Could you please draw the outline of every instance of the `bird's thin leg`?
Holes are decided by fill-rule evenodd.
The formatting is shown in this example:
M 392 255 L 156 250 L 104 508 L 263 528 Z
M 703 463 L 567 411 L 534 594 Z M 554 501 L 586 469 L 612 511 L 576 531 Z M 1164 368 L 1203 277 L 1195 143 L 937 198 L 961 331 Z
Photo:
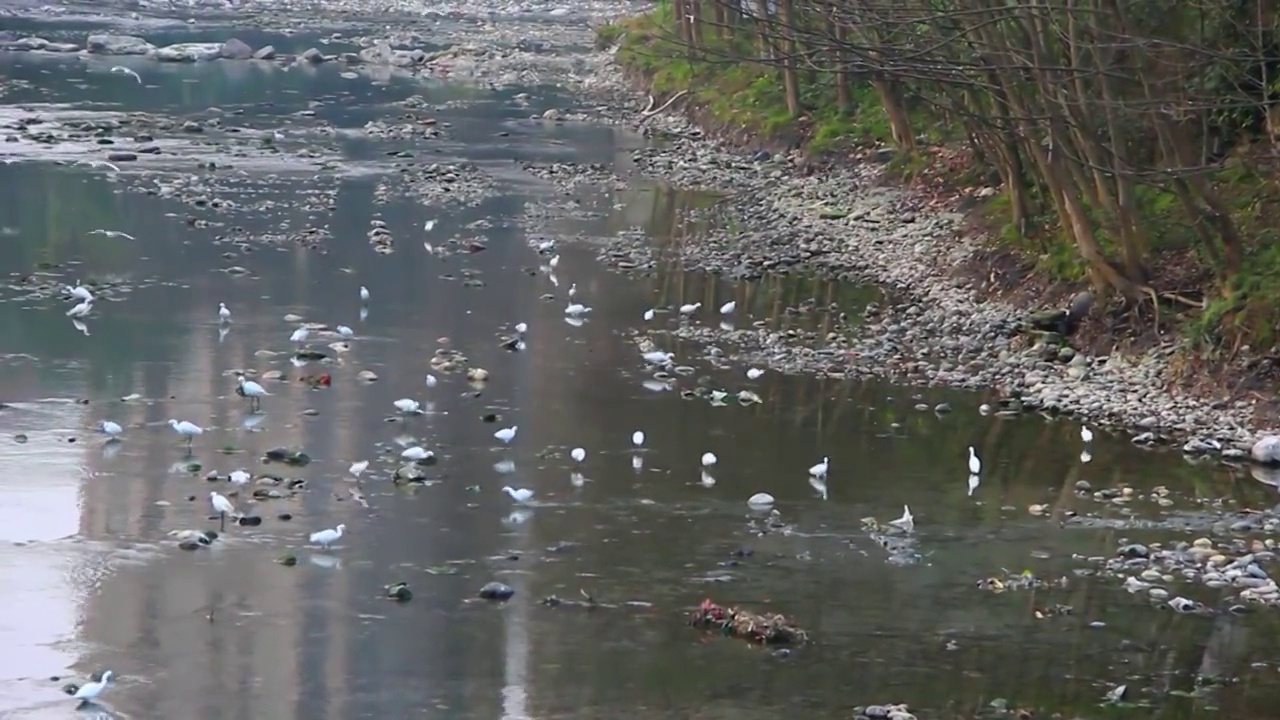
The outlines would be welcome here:
M 225 522 L 226 516 L 225 512 L 220 512 L 220 532 L 225 532 Z

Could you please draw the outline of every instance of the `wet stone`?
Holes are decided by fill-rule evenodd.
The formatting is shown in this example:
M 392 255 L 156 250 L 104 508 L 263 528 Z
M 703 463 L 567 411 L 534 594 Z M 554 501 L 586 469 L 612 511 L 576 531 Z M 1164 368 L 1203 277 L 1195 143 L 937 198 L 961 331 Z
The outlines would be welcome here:
M 494 581 L 486 584 L 479 590 L 478 596 L 483 599 L 504 601 L 510 599 L 515 593 L 514 589 L 503 583 Z

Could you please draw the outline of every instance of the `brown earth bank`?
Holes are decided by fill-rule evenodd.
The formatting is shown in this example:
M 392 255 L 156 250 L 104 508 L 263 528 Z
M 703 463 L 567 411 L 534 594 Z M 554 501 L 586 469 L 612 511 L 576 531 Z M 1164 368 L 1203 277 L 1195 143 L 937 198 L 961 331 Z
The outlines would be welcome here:
M 1276 422 L 1276 353 L 1255 351 L 1239 333 L 1227 344 L 1196 343 L 1186 333 L 1189 311 L 1204 309 L 1204 296 L 1190 291 L 1206 272 L 1184 250 L 1159 253 L 1149 267 L 1159 303 L 1128 302 L 1094 293 L 1088 281 L 1047 271 L 1034 246 L 1002 242 L 992 207 L 1003 192 L 997 177 L 956 143 L 918 143 L 909 158 L 881 142 L 829 142 L 830 125 L 807 115 L 794 122 L 769 124 L 724 111 L 722 96 L 693 81 L 685 55 L 658 56 L 651 41 L 641 56 L 629 34 L 650 32 L 633 17 L 599 29 L 600 46 L 615 56 L 612 71 L 596 78 L 594 90 L 613 96 L 617 109 L 661 142 L 635 154 L 641 172 L 678 186 L 719 191 L 727 196 L 715 206 L 723 227 L 680 247 L 682 267 L 747 278 L 778 272 L 874 283 L 891 289 L 895 303 L 868 307 L 863 320 L 824 337 L 787 337 L 760 329 L 680 328 L 675 334 L 731 345 L 743 359 L 790 371 L 886 376 L 915 383 L 996 391 L 992 410 L 1060 412 L 1128 432 L 1138 444 L 1182 442 L 1186 452 L 1240 460 Z M 601 257 L 623 267 L 642 270 L 664 260 L 664 254 L 633 239 L 611 239 Z M 690 209 L 690 216 L 706 216 L 706 209 Z

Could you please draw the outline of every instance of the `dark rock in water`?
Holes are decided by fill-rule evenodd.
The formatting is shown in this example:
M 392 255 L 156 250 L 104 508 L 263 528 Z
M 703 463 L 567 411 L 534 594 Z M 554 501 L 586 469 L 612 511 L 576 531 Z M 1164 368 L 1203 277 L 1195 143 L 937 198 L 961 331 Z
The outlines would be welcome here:
M 120 151 L 109 152 L 106 159 L 111 162 L 122 162 L 137 161 L 137 156 L 134 152 Z
M 1135 543 L 1121 547 L 1118 551 L 1119 556 L 1130 559 L 1145 558 L 1149 557 L 1149 549 L 1144 545 Z
M 489 582 L 480 589 L 478 596 L 483 599 L 504 601 L 510 599 L 515 593 L 514 589 L 504 583 L 496 582 Z
M 295 358 L 305 361 L 317 361 L 325 359 L 327 356 L 322 352 L 311 350 L 300 350 L 294 353 Z
M 249 59 L 254 55 L 253 49 L 246 43 L 236 38 L 231 38 L 223 43 L 220 53 L 220 56 L 225 59 L 234 59 L 238 60 Z
M 308 464 L 311 460 L 309 456 L 303 451 L 285 448 L 273 448 L 264 453 L 265 460 L 273 462 L 281 462 L 289 465 L 298 466 L 303 466 Z
M 387 598 L 400 602 L 404 602 L 412 599 L 413 595 L 406 583 L 400 582 L 385 587 L 385 593 Z
M 760 150 L 752 154 L 751 159 L 754 162 L 768 162 L 772 157 L 771 153 L 767 150 Z
M 276 51 L 274 47 L 270 45 L 267 45 L 254 52 L 252 58 L 259 60 L 269 60 L 274 59 L 276 55 Z
M 74 696 L 76 692 L 80 689 L 80 686 L 74 683 L 68 683 L 62 687 L 62 691 L 66 694 L 70 696 Z
M 238 519 L 238 524 L 242 526 L 258 526 L 262 524 L 262 518 L 258 516 L 243 516 Z
M 284 521 L 288 521 L 292 520 L 292 515 L 289 513 L 280 513 L 277 517 L 278 520 Z
M 189 539 L 184 539 L 179 542 L 178 547 L 183 550 L 192 551 L 200 549 L 205 546 L 196 540 L 187 538 Z

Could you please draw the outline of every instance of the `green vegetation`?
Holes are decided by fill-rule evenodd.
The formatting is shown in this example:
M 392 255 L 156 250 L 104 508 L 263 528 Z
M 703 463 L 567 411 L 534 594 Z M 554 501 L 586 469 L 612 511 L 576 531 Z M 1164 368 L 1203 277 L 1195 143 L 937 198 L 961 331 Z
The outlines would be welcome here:
M 1002 251 L 1047 281 L 1090 286 L 1146 317 L 1130 326 L 1150 329 L 1150 318 L 1174 319 L 1203 349 L 1231 354 L 1246 342 L 1263 352 L 1280 340 L 1280 238 L 1270 219 L 1280 216 L 1280 185 L 1276 179 L 1280 123 L 1280 8 L 1231 0 L 1196 0 L 1172 5 L 1158 0 L 1051 0 L 1033 5 L 971 0 L 666 0 L 652 12 L 599 29 L 600 46 L 617 46 L 619 63 L 644 79 L 660 103 L 683 91 L 699 120 L 743 141 L 804 147 L 815 155 L 838 156 L 879 144 L 895 147 L 894 169 L 905 178 L 942 177 L 958 188 L 997 187 L 976 213 Z

